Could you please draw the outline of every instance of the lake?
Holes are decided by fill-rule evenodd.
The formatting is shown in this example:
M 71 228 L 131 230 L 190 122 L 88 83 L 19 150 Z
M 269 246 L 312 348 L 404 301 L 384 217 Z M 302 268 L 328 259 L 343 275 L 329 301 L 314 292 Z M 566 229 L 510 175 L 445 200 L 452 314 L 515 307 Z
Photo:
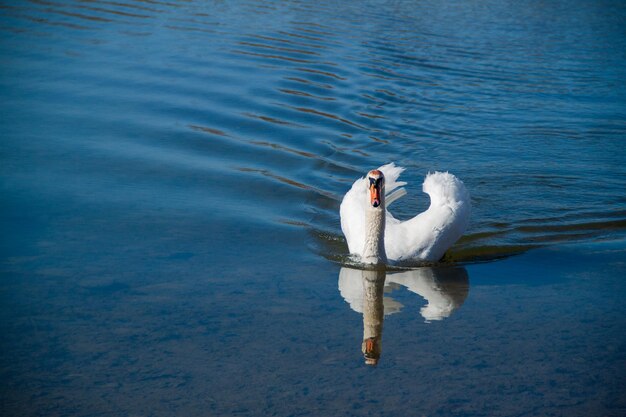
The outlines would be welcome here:
M 308 1 L 32 0 L 0 3 L 1 252 L 0 257 L 0 414 L 7 416 L 374 416 L 535 416 L 622 416 L 626 414 L 626 45 L 626 5 L 616 1 L 366 1 Z M 404 167 L 408 194 L 392 206 L 393 214 L 404 220 L 429 207 L 420 185 L 428 171 L 449 171 L 462 179 L 472 196 L 472 218 L 467 232 L 436 265 L 364 272 L 350 257 L 339 223 L 339 203 L 356 178 L 390 161 Z M 376 358 L 363 358 L 362 345 L 369 336 L 375 339 Z

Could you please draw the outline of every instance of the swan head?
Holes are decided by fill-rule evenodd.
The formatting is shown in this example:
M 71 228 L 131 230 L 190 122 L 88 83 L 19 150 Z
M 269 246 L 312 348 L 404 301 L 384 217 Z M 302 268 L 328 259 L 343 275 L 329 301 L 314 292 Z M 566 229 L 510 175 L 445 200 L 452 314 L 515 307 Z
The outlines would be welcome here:
M 384 191 L 385 181 L 384 174 L 379 170 L 373 170 L 368 172 L 367 176 L 368 180 L 368 186 L 370 193 L 370 201 L 371 207 L 376 208 L 383 208 L 384 196 Z

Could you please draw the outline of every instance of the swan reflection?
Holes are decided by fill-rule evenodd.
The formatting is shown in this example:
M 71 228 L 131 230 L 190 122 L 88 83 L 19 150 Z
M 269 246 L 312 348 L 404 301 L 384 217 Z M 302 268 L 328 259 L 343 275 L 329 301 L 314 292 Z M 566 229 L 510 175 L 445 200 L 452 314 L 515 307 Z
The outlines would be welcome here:
M 340 270 L 338 284 L 341 295 L 354 311 L 363 314 L 363 338 L 362 351 L 367 365 L 377 365 L 382 351 L 382 335 L 384 316 L 400 312 L 404 305 L 390 297 L 393 292 L 403 287 L 425 299 L 428 303 L 420 309 L 420 313 L 426 322 L 442 320 L 448 317 L 464 303 L 469 291 L 469 277 L 464 267 L 446 267 L 436 268 L 426 267 L 401 272 L 387 273 L 384 269 L 372 270 L 361 270 L 344 267 Z

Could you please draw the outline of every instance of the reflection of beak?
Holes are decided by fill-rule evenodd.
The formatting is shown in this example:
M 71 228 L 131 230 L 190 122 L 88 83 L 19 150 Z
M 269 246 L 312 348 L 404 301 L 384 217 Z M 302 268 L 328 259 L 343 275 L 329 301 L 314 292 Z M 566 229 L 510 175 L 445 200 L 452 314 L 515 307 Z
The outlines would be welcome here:
M 376 208 L 380 205 L 380 188 L 373 184 L 370 187 L 370 192 L 371 202 L 372 206 Z
M 377 365 L 378 361 L 380 357 L 380 353 L 376 346 L 376 338 L 372 337 L 364 339 L 362 349 L 365 359 L 365 363 L 368 365 Z

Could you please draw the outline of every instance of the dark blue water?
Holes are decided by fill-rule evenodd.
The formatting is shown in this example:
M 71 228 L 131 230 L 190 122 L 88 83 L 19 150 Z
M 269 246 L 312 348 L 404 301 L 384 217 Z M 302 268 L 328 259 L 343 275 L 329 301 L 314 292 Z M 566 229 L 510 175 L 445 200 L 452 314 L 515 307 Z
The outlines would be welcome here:
M 470 1 L 457 4 L 436 1 L 288 2 L 58 1 L 0 2 L 0 218 L 2 226 L 0 300 L 0 414 L 9 416 L 264 415 L 626 415 L 626 308 L 622 301 L 626 293 L 626 8 L 618 1 Z M 437 267 L 387 273 L 385 287 L 369 288 L 358 270 L 345 275 L 347 248 L 339 227 L 338 203 L 353 181 L 370 169 L 392 161 L 406 168 L 409 195 L 393 205 L 397 217 L 406 218 L 428 206 L 420 184 L 427 171 L 448 170 L 462 179 L 472 194 L 473 213 L 469 230 Z M 365 366 L 360 346 L 368 327 L 376 333 L 383 349 L 376 368 Z

